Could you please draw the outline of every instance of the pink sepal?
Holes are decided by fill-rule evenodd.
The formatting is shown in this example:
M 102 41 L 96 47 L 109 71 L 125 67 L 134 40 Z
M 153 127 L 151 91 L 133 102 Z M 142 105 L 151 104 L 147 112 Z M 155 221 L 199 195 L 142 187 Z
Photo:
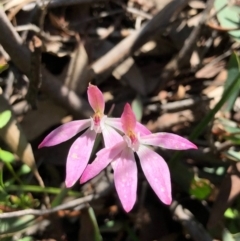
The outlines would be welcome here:
M 165 204 L 170 205 L 172 201 L 171 189 L 171 185 L 170 174 L 168 166 L 162 157 L 155 152 L 150 149 L 149 148 L 142 145 L 137 152 L 137 153 L 139 157 L 141 166 L 144 173 L 150 185 L 154 191 L 161 201 Z
M 161 133 L 157 133 L 144 136 L 143 135 L 140 139 L 141 144 L 148 145 L 158 146 L 163 148 L 177 150 L 197 149 L 198 149 L 197 146 L 188 140 L 178 135 L 170 133 L 166 133 L 162 132 Z
M 102 93 L 97 86 L 91 85 L 90 84 L 87 91 L 88 97 L 88 99 L 89 103 L 94 111 L 103 114 L 104 112 L 105 107 L 105 103 L 104 98 Z
M 46 147 L 49 146 L 53 146 L 61 143 L 68 140 L 74 136 L 78 133 L 87 128 L 91 125 L 90 120 L 75 120 L 77 121 L 72 121 L 62 125 L 55 129 L 49 134 L 45 137 L 43 141 L 39 144 L 38 148 Z
M 107 167 L 110 162 L 114 160 L 118 154 L 122 151 L 124 147 L 126 147 L 125 141 L 124 143 L 123 141 L 110 148 L 105 148 L 99 151 L 96 158 L 91 164 L 87 165 L 87 166 L 82 175 L 80 179 L 80 182 L 81 184 L 89 180 L 97 175 L 106 167 Z
M 107 118 L 106 123 L 107 124 L 118 130 L 122 132 L 124 132 L 123 128 L 122 127 L 121 119 L 119 118 Z M 151 131 L 147 129 L 144 125 L 138 122 L 136 122 L 135 131 L 135 132 L 140 134 L 140 136 L 142 136 L 146 135 L 151 134 Z
M 106 124 L 105 124 L 104 128 L 102 130 L 103 137 L 104 141 L 105 147 L 111 147 L 115 145 L 119 142 L 123 141 L 123 137 L 113 128 L 110 126 Z
M 119 158 L 115 160 L 116 164 L 116 165 L 114 169 L 114 180 L 116 189 L 120 200 L 125 211 L 128 212 L 132 209 L 136 201 L 137 185 L 137 167 L 133 152 L 130 148 L 125 148 L 122 152 Z
M 133 112 L 129 103 L 127 103 L 124 108 L 123 112 L 121 116 L 122 127 L 124 132 L 126 133 L 124 134 L 128 134 L 128 132 L 134 132 L 136 124 L 136 118 L 134 113 Z
M 66 166 L 66 176 L 65 183 L 68 188 L 74 185 L 75 183 L 79 178 L 82 174 L 87 165 L 88 162 L 92 151 L 96 136 L 96 132 L 89 129 L 84 133 L 84 134 L 77 139 L 76 140 L 71 147 L 68 154 Z

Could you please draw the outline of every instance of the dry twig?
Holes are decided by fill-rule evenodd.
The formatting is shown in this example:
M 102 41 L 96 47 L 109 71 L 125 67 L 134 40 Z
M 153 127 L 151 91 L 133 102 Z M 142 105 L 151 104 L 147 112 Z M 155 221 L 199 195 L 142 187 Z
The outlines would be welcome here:
M 40 216 L 55 213 L 61 210 L 65 210 L 75 208 L 75 210 L 80 210 L 84 208 L 88 205 L 88 203 L 92 201 L 100 198 L 105 196 L 106 195 L 111 191 L 113 187 L 113 183 L 109 181 L 108 185 L 99 191 L 96 188 L 96 193 L 81 197 L 63 204 L 61 204 L 53 208 L 47 209 L 48 210 L 43 210 L 29 209 L 11 212 L 5 213 L 0 214 L 0 220 L 9 218 L 18 217 L 26 215 L 31 215 Z
M 36 109 L 37 107 L 37 96 L 38 90 L 40 86 L 41 82 L 41 52 L 42 42 L 37 36 L 33 36 L 33 37 L 29 44 L 29 47 L 31 51 L 31 64 L 30 79 L 28 91 L 26 98 L 33 109 Z
M 174 215 L 177 219 L 177 220 L 181 222 L 184 227 L 186 228 L 190 235 L 193 240 L 198 241 L 212 241 L 212 239 L 211 237 L 200 223 L 195 220 L 193 215 L 190 211 L 186 209 L 181 205 L 175 201 L 174 201 L 171 206 L 171 209 Z
M 39 216 L 51 214 L 57 212 L 61 210 L 68 209 L 75 207 L 78 207 L 78 210 L 82 209 L 87 206 L 87 203 L 95 199 L 97 199 L 101 196 L 98 194 L 99 195 L 94 195 L 93 194 L 73 200 L 63 204 L 57 206 L 53 208 L 43 210 L 29 209 L 22 210 L 18 211 L 9 212 L 0 214 L 0 218 L 1 220 L 3 219 L 14 218 L 23 216 L 28 215 L 32 215 Z
M 115 67 L 128 57 L 132 55 L 136 51 L 152 37 L 156 34 L 160 34 L 160 30 L 161 31 L 165 30 L 168 25 L 173 21 L 174 14 L 180 10 L 185 7 L 189 0 L 173 0 L 168 4 L 157 14 L 143 27 L 124 39 L 106 54 L 95 62 L 91 67 L 92 73 L 92 78 L 96 77 L 99 78 L 103 73 L 110 72 Z M 104 78 L 108 77 L 104 73 Z
M 178 70 L 186 65 L 189 61 L 192 52 L 195 47 L 196 42 L 203 27 L 207 21 L 210 12 L 213 6 L 214 2 L 214 0 L 209 0 L 207 3 L 206 9 L 204 11 L 202 15 L 202 17 L 199 23 L 192 31 L 190 35 L 186 40 L 183 46 L 178 55 L 179 56 L 174 56 L 170 61 L 165 67 L 163 71 L 163 72 L 159 78 L 161 81 L 159 84 L 160 89 L 164 88 L 168 80 L 170 80 Z
M 42 68 L 42 90 L 46 92 L 55 102 L 63 106 L 67 109 L 74 115 L 77 117 L 88 117 L 93 113 L 86 101 L 77 96 L 75 92 L 62 85 L 57 79 L 44 68 Z M 0 43 L 9 55 L 17 67 L 24 73 L 29 77 L 31 69 L 30 67 L 31 55 L 30 50 L 25 46 L 24 46 L 20 37 L 16 32 L 14 28 L 8 19 L 2 8 L 0 8 Z
M 44 0 L 42 1 L 38 1 L 38 4 L 40 7 L 48 5 L 48 8 L 54 8 L 64 6 L 68 6 L 80 4 L 90 4 L 96 2 L 103 2 L 107 0 L 97 0 L 99 1 L 93 0 Z M 6 3 L 4 7 L 4 10 L 8 10 L 19 5 L 19 2 L 17 1 L 10 1 Z M 25 2 L 34 2 L 32 1 L 34 0 L 29 0 Z M 25 5 L 27 3 L 24 3 L 24 4 Z

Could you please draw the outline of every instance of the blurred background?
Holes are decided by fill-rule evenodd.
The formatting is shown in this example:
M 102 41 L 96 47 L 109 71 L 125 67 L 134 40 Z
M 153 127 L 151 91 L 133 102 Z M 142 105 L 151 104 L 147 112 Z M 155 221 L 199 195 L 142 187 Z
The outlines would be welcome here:
M 208 241 L 213 240 L 240 241 L 240 113 L 240 0 L 17 0 L 0 0 L 0 207 L 0 240 L 5 241 L 167 241 Z M 110 167 L 95 178 L 83 185 L 76 183 L 72 189 L 66 189 L 64 185 L 66 159 L 70 146 L 79 135 L 61 144 L 52 147 L 37 149 L 40 143 L 47 134 L 60 125 L 73 120 L 89 118 L 93 113 L 88 103 L 86 91 L 89 83 L 97 85 L 104 95 L 106 106 L 105 112 L 116 118 L 121 115 L 125 103 L 130 103 L 138 120 L 152 132 L 169 132 L 178 134 L 194 142 L 199 149 L 179 152 L 154 148 L 168 163 L 171 172 L 173 203 L 166 207 L 156 196 L 147 182 L 138 162 L 138 199 L 131 213 L 124 212 L 115 190 L 112 171 Z M 91 160 L 102 146 L 101 138 L 94 148 Z

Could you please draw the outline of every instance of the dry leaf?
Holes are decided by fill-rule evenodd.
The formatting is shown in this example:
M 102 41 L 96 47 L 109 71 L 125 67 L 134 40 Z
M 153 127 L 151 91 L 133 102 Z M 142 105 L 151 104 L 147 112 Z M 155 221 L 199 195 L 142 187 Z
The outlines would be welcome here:
M 119 65 L 113 70 L 112 75 L 117 79 L 121 81 L 125 80 L 131 87 L 139 93 L 143 95 L 146 95 L 146 88 L 144 79 L 142 74 L 140 70 L 136 64 L 133 58 L 129 57 Z M 102 44 L 97 46 L 97 47 L 99 47 L 94 49 L 95 58 L 98 58 L 108 52 L 114 45 L 108 41 L 104 41 Z
M 11 107 L 6 100 L 1 94 L 0 96 L 0 112 L 7 111 L 5 110 L 10 110 L 11 112 L 11 118 L 8 123 L 7 125 L 0 129 L 0 136 L 9 147 L 13 153 L 17 154 L 18 156 L 23 162 L 24 163 L 30 167 L 38 181 L 41 186 L 45 186 L 38 172 L 31 146 L 26 137 L 25 134 L 20 125 L 16 120 L 12 111 Z
M 61 119 L 66 116 L 67 112 L 65 109 L 49 100 L 45 100 L 43 101 L 39 101 L 38 105 L 38 109 L 29 111 L 28 112 L 23 119 L 24 120 L 20 123 L 29 141 L 30 140 L 31 141 L 35 139 L 51 127 L 57 124 L 61 123 Z
M 112 74 L 116 79 L 123 80 L 125 79 L 130 86 L 137 91 L 137 93 L 144 95 L 148 94 L 146 93 L 145 82 L 142 75 L 133 58 L 129 57 L 116 68 L 114 70 Z
M 86 91 L 88 84 L 88 76 L 89 72 L 88 65 L 88 56 L 84 46 L 82 42 L 79 42 L 76 47 L 74 52 L 71 55 L 71 60 L 67 68 L 65 80 L 64 79 L 65 84 L 68 88 L 73 90 L 78 94 L 80 95 Z
M 207 79 L 215 77 L 225 66 L 225 62 L 223 61 L 219 61 L 221 62 L 218 62 L 214 64 L 210 63 L 206 65 L 202 68 L 196 72 L 195 77 L 198 78 L 203 78 Z
M 178 88 L 177 92 L 173 95 L 171 99 L 174 100 L 180 100 L 184 98 L 186 93 L 186 90 L 184 86 L 183 85 L 179 85 Z
M 220 224 L 221 224 L 224 213 L 238 195 L 239 195 L 240 191 L 240 162 L 238 162 L 229 167 L 228 172 L 221 185 L 220 189 L 219 194 L 213 206 L 208 223 L 208 228 L 213 228 Z
M 205 9 L 206 5 L 206 3 L 202 1 L 196 1 L 198 0 L 194 1 L 190 1 L 188 4 L 191 8 L 198 9 Z

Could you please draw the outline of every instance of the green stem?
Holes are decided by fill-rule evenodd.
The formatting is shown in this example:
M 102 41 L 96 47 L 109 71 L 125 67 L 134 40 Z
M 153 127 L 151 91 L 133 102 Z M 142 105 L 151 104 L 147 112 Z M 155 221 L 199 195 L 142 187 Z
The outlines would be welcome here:
M 236 78 L 226 90 L 223 94 L 222 97 L 216 105 L 203 119 L 195 128 L 192 133 L 189 137 L 190 140 L 194 140 L 199 137 L 199 136 L 204 130 L 208 124 L 214 117 L 217 112 L 218 112 L 228 99 L 231 94 L 237 89 L 235 88 L 239 88 L 240 84 L 240 73 Z M 180 156 L 181 155 L 180 152 L 176 152 L 173 156 L 169 162 L 169 166 L 171 169 L 175 167 L 176 161 Z
M 88 209 L 88 213 L 94 229 L 94 241 L 102 241 L 102 238 L 99 228 L 96 217 L 94 211 L 92 207 L 89 207 Z
M 62 190 L 61 188 L 49 187 L 43 187 L 31 185 L 11 185 L 6 187 L 5 186 L 5 190 L 9 192 L 10 191 L 18 191 L 31 192 L 44 193 L 55 194 L 59 194 Z M 78 192 L 75 192 L 71 190 L 68 190 L 68 195 L 78 197 L 82 195 Z
M 4 187 L 3 178 L 3 170 L 4 169 L 0 168 L 0 187 L 4 188 L 2 187 Z
M 203 119 L 196 127 L 190 136 L 191 141 L 192 140 L 195 140 L 203 131 L 209 122 L 213 119 L 215 115 L 221 108 L 236 89 L 240 87 L 240 75 L 238 75 L 236 79 L 226 90 L 223 94 L 221 99 L 220 100 L 216 105 Z
M 15 180 L 19 182 L 19 184 L 23 185 L 21 184 L 24 184 L 22 182 L 15 172 L 11 164 L 7 162 L 5 162 L 5 165 L 8 169 L 10 173 L 11 173 Z

